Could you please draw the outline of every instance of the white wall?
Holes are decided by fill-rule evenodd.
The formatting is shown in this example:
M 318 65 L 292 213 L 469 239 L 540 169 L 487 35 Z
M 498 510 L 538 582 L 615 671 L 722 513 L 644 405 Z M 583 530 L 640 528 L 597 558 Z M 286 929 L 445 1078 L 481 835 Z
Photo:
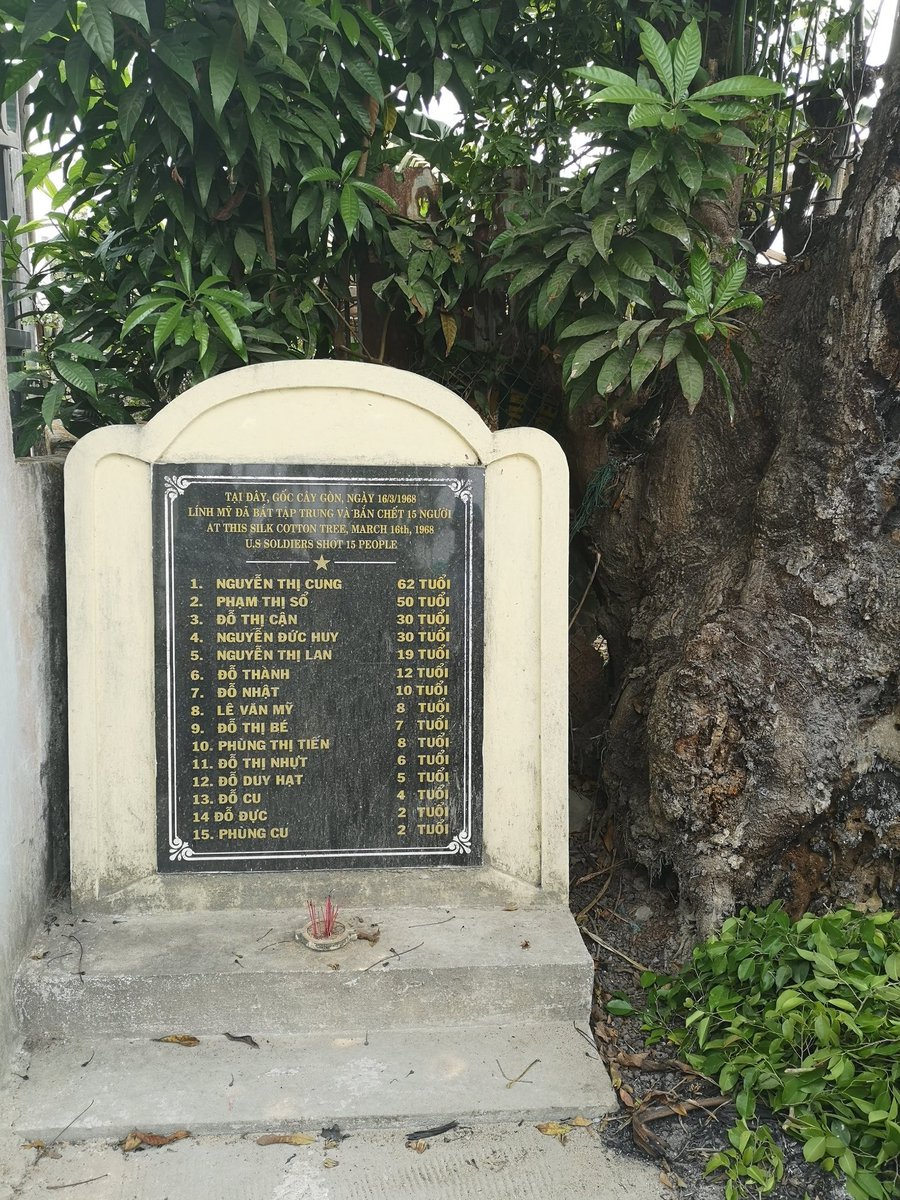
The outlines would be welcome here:
M 53 866 L 51 844 L 59 852 L 64 836 L 66 739 L 63 679 L 64 583 L 62 525 L 62 463 L 51 459 L 14 460 L 4 358 L 0 339 L 0 1063 L 4 1060 L 15 1035 L 12 989 L 15 971 L 45 910 Z

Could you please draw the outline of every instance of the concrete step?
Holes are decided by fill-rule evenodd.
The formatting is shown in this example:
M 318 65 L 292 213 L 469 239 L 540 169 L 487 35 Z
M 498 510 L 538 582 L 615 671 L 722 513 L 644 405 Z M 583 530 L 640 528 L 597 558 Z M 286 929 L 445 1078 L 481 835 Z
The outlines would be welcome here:
M 42 937 L 18 973 L 15 995 L 23 1032 L 84 1037 L 213 1033 L 308 1034 L 340 1028 L 359 1038 L 368 1030 L 552 1021 L 585 1021 L 590 1010 L 593 965 L 569 913 L 559 906 L 506 910 L 498 905 L 486 908 L 385 908 L 344 914 L 350 921 L 381 930 L 378 944 L 355 940 L 340 951 L 324 954 L 301 948 L 293 938 L 302 913 L 247 911 L 175 913 L 60 920 Z
M 447 1122 L 530 1121 L 582 1114 L 594 1118 L 617 1107 L 611 1085 L 592 1042 L 570 1023 L 544 1022 L 538 1024 L 457 1026 L 322 1034 L 299 1037 L 256 1036 L 258 1047 L 207 1034 L 191 1049 L 143 1038 L 79 1037 L 33 1040 L 14 1063 L 0 1105 L 0 1126 L 25 1139 L 52 1139 L 64 1131 L 65 1141 L 122 1137 L 135 1128 L 160 1134 L 186 1128 L 194 1135 L 303 1131 L 312 1134 L 337 1122 L 342 1130 L 400 1128 L 409 1131 L 437 1126 Z M 231 1026 L 235 1035 L 248 1032 L 240 1026 Z
M 50 1156 L 22 1147 L 21 1140 L 6 1145 L 0 1130 L 0 1200 L 46 1200 L 59 1195 L 94 1200 L 275 1200 L 587 1200 L 671 1200 L 673 1192 L 662 1189 L 659 1164 L 612 1152 L 594 1127 L 575 1129 L 563 1146 L 557 1138 L 543 1135 L 530 1123 L 464 1126 L 429 1141 L 423 1154 L 407 1151 L 403 1131 L 354 1133 L 335 1148 L 326 1148 L 321 1136 L 311 1147 L 258 1146 L 251 1137 L 191 1137 L 160 1150 L 125 1154 L 109 1142 L 56 1143 Z

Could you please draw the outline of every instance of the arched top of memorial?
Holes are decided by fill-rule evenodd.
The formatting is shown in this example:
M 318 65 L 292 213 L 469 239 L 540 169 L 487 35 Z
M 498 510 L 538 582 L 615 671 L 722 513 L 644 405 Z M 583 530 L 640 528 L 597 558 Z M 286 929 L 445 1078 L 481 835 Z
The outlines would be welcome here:
M 477 413 L 453 392 L 421 376 L 381 365 L 321 360 L 288 360 L 239 368 L 201 383 L 174 399 L 146 425 L 104 429 L 88 436 L 94 453 L 127 453 L 149 462 L 216 462 L 236 460 L 264 462 L 372 463 L 473 464 L 489 462 L 497 454 L 494 436 Z

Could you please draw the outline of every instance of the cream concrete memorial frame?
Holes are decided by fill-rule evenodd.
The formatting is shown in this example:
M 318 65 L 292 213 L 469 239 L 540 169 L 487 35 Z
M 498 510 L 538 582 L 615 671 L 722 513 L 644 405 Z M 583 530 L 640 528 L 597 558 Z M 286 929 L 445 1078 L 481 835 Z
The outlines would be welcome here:
M 287 361 L 242 368 L 193 387 L 144 426 L 104 428 L 87 435 L 71 451 L 66 466 L 72 904 L 80 911 L 259 907 L 297 907 L 309 896 L 330 890 L 346 904 L 367 902 L 428 903 L 501 895 L 558 902 L 567 890 L 567 470 L 563 452 L 549 435 L 527 428 L 492 433 L 460 398 L 429 380 L 390 368 L 341 362 Z M 161 875 L 156 872 L 156 794 L 153 597 L 150 477 L 151 463 L 227 462 L 398 466 L 484 465 L 485 477 L 483 809 L 484 867 L 361 870 L 251 874 Z

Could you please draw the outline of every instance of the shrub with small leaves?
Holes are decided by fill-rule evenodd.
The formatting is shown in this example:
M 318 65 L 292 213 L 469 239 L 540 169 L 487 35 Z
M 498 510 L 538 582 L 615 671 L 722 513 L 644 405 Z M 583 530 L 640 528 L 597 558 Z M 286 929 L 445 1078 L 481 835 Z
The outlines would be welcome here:
M 696 947 L 691 960 L 675 978 L 644 974 L 649 1003 L 645 1021 L 651 1043 L 665 1037 L 677 1044 L 686 1060 L 704 1074 L 715 1076 L 723 1092 L 734 1093 L 738 1115 L 745 1123 L 761 1104 L 784 1117 L 784 1129 L 803 1142 L 804 1159 L 846 1176 L 846 1187 L 853 1200 L 890 1200 L 900 1192 L 900 917 L 888 911 L 869 915 L 841 909 L 820 917 L 808 915 L 793 923 L 778 902 L 759 912 L 747 910 L 725 922 L 719 935 Z M 728 1170 L 736 1168 L 736 1159 L 716 1164 Z

